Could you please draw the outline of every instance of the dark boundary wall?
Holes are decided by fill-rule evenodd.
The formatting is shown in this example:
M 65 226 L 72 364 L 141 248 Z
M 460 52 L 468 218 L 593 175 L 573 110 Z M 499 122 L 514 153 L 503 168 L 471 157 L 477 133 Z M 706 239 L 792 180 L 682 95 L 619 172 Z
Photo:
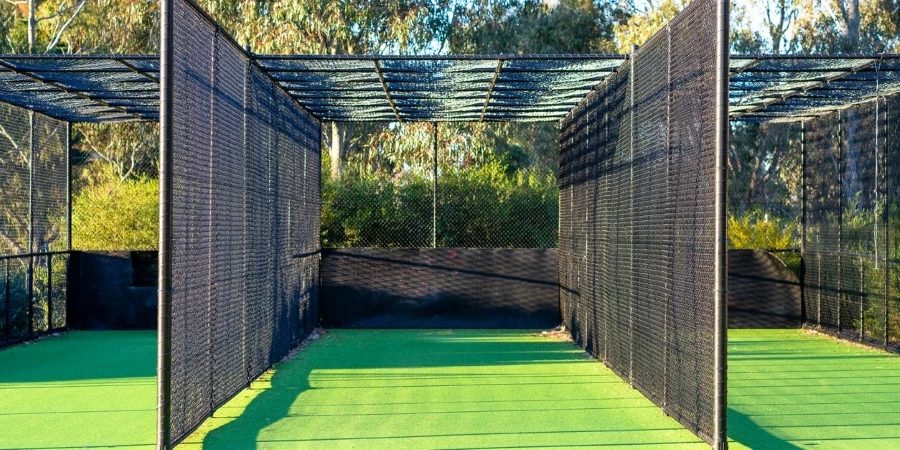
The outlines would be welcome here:
M 327 326 L 357 328 L 507 328 L 548 329 L 557 326 L 560 320 L 556 249 L 427 248 L 349 248 L 324 250 L 322 257 L 322 323 Z
M 900 126 L 900 96 L 893 95 L 803 121 L 803 193 L 802 260 L 804 326 L 900 353 L 900 273 L 897 235 L 900 230 Z
M 161 109 L 160 352 L 160 447 L 169 448 L 184 438 L 215 410 L 296 346 L 318 325 L 320 178 L 320 124 L 279 88 L 207 14 L 188 0 L 162 2 Z
M 773 254 L 762 250 L 728 250 L 728 328 L 799 328 L 801 324 L 801 288 L 798 276 Z
M 668 413 L 717 448 L 725 448 L 725 279 L 724 184 L 728 126 L 727 109 L 727 2 L 720 0 L 696 0 L 632 55 L 631 61 L 601 85 L 563 121 L 560 136 L 560 237 L 559 250 L 560 290 L 562 318 L 575 340 Z
M 91 252 L 75 251 L 70 253 L 70 261 L 68 271 L 68 294 L 66 306 L 68 328 L 74 330 L 155 330 L 157 326 L 157 280 L 158 276 L 157 253 L 145 251 Z

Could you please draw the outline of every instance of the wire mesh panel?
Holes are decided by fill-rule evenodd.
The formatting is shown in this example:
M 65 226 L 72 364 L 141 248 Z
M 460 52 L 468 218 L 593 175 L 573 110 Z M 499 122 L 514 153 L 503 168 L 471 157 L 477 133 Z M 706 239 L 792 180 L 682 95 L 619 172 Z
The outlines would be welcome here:
M 68 123 L 10 105 L 0 104 L 0 184 L 3 194 L 0 204 L 0 258 L 0 269 L 3 273 L 0 293 L 0 346 L 28 339 L 66 327 L 65 306 L 65 266 L 66 252 L 69 248 L 68 237 Z
M 714 414 L 715 205 L 716 79 L 716 1 L 695 1 L 667 26 L 633 54 L 631 62 L 609 78 L 564 120 L 560 137 L 560 293 L 563 318 L 574 338 L 647 396 L 703 438 L 712 441 Z
M 0 103 L 0 176 L 0 184 L 3 194 L 3 200 L 0 204 L 2 211 L 0 215 L 0 254 L 15 254 L 30 253 L 29 242 L 30 193 L 31 127 L 31 113 L 24 109 Z
M 896 263 L 896 252 L 893 246 L 896 222 L 896 157 L 896 111 L 897 99 L 894 95 L 807 120 L 804 125 L 804 255 L 803 274 L 805 323 L 855 339 L 889 347 L 895 344 L 890 325 L 896 320 L 893 267 Z
M 52 250 L 63 250 L 68 248 L 66 226 L 68 193 L 68 163 L 67 159 L 68 129 L 69 123 L 34 114 L 34 169 L 32 185 L 33 195 L 33 225 L 32 252 L 44 252 Z
M 219 406 L 292 349 L 316 326 L 319 236 L 319 124 L 257 68 L 235 44 L 191 2 L 175 1 L 174 33 L 173 196 L 171 423 L 173 442 L 182 439 Z

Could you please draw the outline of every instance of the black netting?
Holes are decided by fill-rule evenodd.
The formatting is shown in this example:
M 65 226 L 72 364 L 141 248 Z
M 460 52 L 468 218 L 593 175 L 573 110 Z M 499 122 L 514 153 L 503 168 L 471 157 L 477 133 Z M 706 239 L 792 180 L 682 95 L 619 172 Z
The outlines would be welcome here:
M 896 332 L 892 331 L 892 323 L 900 320 L 893 307 L 896 256 L 895 237 L 897 206 L 895 155 L 897 151 L 896 132 L 891 128 L 896 122 L 897 97 L 887 97 L 814 118 L 804 123 L 804 253 L 803 257 L 804 315 L 807 324 L 868 342 L 889 346 L 897 344 Z
M 608 79 L 564 121 L 560 139 L 560 236 L 559 245 L 561 304 L 564 321 L 575 339 L 689 428 L 708 440 L 713 431 L 714 345 L 714 198 L 715 90 L 715 1 L 696 1 L 634 54 L 631 64 Z
M 65 327 L 65 278 L 68 244 L 68 123 L 57 120 L 10 105 L 0 104 L 0 185 L 4 193 L 0 208 L 0 262 L 0 346 L 30 338 Z
M 173 136 L 174 184 L 173 206 L 172 379 L 172 440 L 180 440 L 220 405 L 295 347 L 317 324 L 319 238 L 319 124 L 284 93 L 190 3 L 181 1 L 175 3 Z

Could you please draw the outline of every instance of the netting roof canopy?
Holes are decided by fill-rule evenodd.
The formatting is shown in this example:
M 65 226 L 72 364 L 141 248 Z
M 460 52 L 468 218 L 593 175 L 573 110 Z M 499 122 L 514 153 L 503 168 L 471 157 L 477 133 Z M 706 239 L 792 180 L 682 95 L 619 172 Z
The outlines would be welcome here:
M 387 56 L 255 55 L 252 60 L 308 111 L 323 121 L 554 121 L 560 119 L 628 59 L 628 55 L 537 55 Z M 71 122 L 109 122 L 133 120 L 159 120 L 159 57 L 154 55 L 0 55 L 0 100 Z M 730 113 L 733 120 L 773 121 L 810 117 L 882 96 L 900 93 L 900 55 L 735 55 L 731 57 Z
M 151 55 L 110 56 L 90 55 L 0 55 L 0 101 L 43 113 L 49 116 L 73 122 L 110 122 L 132 120 L 159 120 L 159 57 Z
M 881 96 L 891 95 L 900 92 L 900 55 L 886 54 L 882 55 L 841 55 L 837 56 L 789 55 L 732 56 L 730 63 L 730 114 L 733 119 L 762 121 L 795 120 L 818 115 Z
M 561 119 L 599 83 L 625 60 L 627 56 L 587 55 L 517 55 L 513 56 L 349 56 L 343 57 L 257 56 L 260 65 L 302 105 L 324 121 L 545 121 Z

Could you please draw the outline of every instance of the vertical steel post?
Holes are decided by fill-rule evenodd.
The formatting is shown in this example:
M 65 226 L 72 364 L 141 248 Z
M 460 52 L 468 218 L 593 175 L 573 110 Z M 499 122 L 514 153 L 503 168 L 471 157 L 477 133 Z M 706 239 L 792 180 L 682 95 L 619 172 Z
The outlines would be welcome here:
M 635 69 L 635 62 L 638 46 L 634 44 L 630 60 L 629 97 L 629 182 L 628 190 L 629 194 L 629 210 L 628 214 L 630 243 L 629 260 L 629 278 L 627 282 L 629 287 L 628 297 L 629 311 L 628 317 L 629 327 L 629 358 L 628 381 L 631 387 L 634 388 L 633 364 L 634 360 L 634 299 L 635 295 L 634 276 L 635 269 L 634 264 L 635 241 L 634 224 L 634 160 L 635 134 L 635 80 L 637 75 Z
M 884 304 L 883 319 L 883 344 L 886 349 L 890 342 L 889 338 L 890 282 L 890 269 L 892 261 L 890 253 L 890 208 L 892 199 L 891 196 L 890 170 L 889 159 L 887 153 L 887 145 L 881 155 L 884 159 L 883 170 L 884 177 L 883 216 L 884 223 L 883 256 L 884 257 L 883 278 L 884 283 L 883 290 Z M 879 121 L 878 114 L 876 114 L 876 134 L 877 136 L 879 129 Z M 876 108 L 880 104 L 876 98 Z M 885 119 L 887 116 L 887 111 L 885 111 Z
M 437 248 L 437 214 L 438 204 L 437 199 L 438 189 L 437 185 L 438 177 L 438 126 L 437 122 L 432 122 L 432 132 L 433 174 L 433 235 L 432 244 L 433 248 Z
M 713 442 L 714 449 L 727 449 L 727 261 L 727 160 L 729 133 L 729 64 L 730 4 L 729 0 L 717 0 L 716 41 L 716 100 L 715 113 L 716 117 L 715 152 L 715 201 L 714 290 L 714 309 L 715 313 L 714 336 L 714 365 Z
M 800 282 L 801 304 L 801 326 L 807 322 L 806 311 L 807 307 L 806 296 L 806 284 L 805 279 L 806 269 L 806 265 L 805 261 L 806 257 L 807 232 L 807 198 L 806 181 L 807 177 L 806 166 L 806 133 L 805 122 L 800 120 L 800 148 L 801 170 L 800 186 L 801 194 L 801 212 L 800 235 Z
M 839 195 L 838 228 L 838 250 L 837 263 L 838 267 L 837 286 L 837 332 L 842 331 L 842 322 L 843 284 L 842 280 L 843 276 L 843 222 L 844 188 L 843 178 L 844 170 L 844 143 L 843 120 L 843 111 L 838 111 L 838 173 Z
M 72 173 L 72 161 L 71 146 L 72 126 L 71 122 L 67 122 L 66 129 L 66 157 L 67 170 L 66 175 L 67 179 L 66 182 L 67 214 L 66 232 L 67 234 L 67 250 L 71 252 L 73 246 L 72 241 L 72 182 L 73 178 Z
M 5 261 L 5 298 L 4 325 L 4 337 L 10 337 L 10 332 L 11 303 L 10 294 L 10 269 L 9 267 L 11 259 L 7 258 Z
M 667 36 L 666 87 L 666 117 L 665 136 L 666 186 L 666 213 L 664 219 L 667 228 L 664 238 L 667 243 L 667 264 L 664 319 L 663 330 L 663 383 L 662 406 L 665 411 L 668 407 L 669 375 L 668 369 L 670 348 L 669 343 L 669 313 L 673 299 L 672 290 L 674 278 L 674 233 L 673 218 L 668 215 L 672 207 L 672 201 L 670 195 L 673 184 L 671 179 L 672 175 L 672 156 L 671 127 L 672 123 L 671 112 L 673 99 L 672 94 L 672 78 L 671 74 L 672 62 L 672 36 L 671 27 L 668 22 L 665 27 Z
M 172 345 L 171 324 L 173 225 L 173 154 L 173 44 L 174 0 L 160 0 L 160 115 L 159 180 L 160 184 L 159 207 L 158 306 L 158 359 L 157 363 L 158 379 L 157 436 L 157 449 L 168 450 L 171 445 L 171 352 Z
M 47 331 L 49 332 L 53 330 L 53 297 L 52 268 L 53 270 L 52 263 L 53 255 L 51 254 L 46 255 L 47 261 Z
M 865 265 L 863 257 L 859 256 L 860 272 L 860 276 L 859 280 L 860 284 L 859 295 L 859 307 L 860 319 L 859 334 L 858 338 L 860 342 L 863 340 L 865 329 L 864 322 L 865 318 L 864 311 L 864 306 L 866 293 L 865 280 Z
M 35 152 L 36 148 L 35 141 L 35 112 L 30 110 L 29 115 L 29 195 L 28 218 L 28 253 L 34 253 L 34 204 Z M 28 336 L 34 334 L 34 257 L 32 254 L 28 259 L 27 275 L 26 278 L 27 282 L 28 304 L 27 312 L 28 320 Z

